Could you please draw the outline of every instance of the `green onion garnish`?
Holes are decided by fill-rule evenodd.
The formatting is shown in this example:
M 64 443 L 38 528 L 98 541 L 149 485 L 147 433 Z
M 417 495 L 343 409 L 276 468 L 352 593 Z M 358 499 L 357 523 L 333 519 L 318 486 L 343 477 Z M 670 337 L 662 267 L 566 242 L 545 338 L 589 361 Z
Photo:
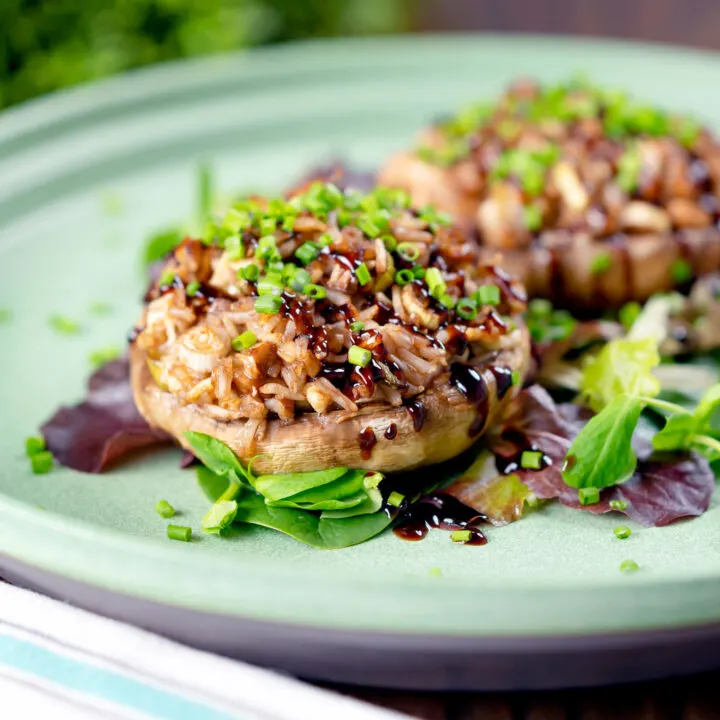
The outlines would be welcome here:
M 549 300 L 538 298 L 530 301 L 528 308 L 528 313 L 535 317 L 545 317 L 550 316 L 553 311 L 553 305 Z
M 628 501 L 623 499 L 624 500 L 611 500 L 609 504 L 612 510 L 623 511 L 627 509 L 629 505 Z
M 366 367 L 370 362 L 372 358 L 372 354 L 370 350 L 361 347 L 356 345 L 350 347 L 348 354 L 348 361 L 352 364 L 357 366 Z
M 263 218 L 260 222 L 260 232 L 261 236 L 268 236 L 272 235 L 276 232 L 277 226 L 276 220 L 273 218 Z
M 357 333 L 362 332 L 365 328 L 365 324 L 361 321 L 355 321 L 351 323 L 349 327 L 351 331 Z
M 398 243 L 396 239 L 391 235 L 382 235 L 381 239 L 385 247 L 388 252 L 393 252 L 396 248 Z
M 676 260 L 671 267 L 671 275 L 672 279 L 675 284 L 683 284 L 691 280 L 693 276 L 693 269 L 691 264 L 686 260 Z
M 360 285 L 363 286 L 369 283 L 372 279 L 371 274 L 365 263 L 363 262 L 356 268 L 355 273 L 356 276 Z
M 380 229 L 369 216 L 362 216 L 356 220 L 356 224 L 357 228 L 370 238 L 374 238 L 380 236 Z
M 438 303 L 447 309 L 453 309 L 456 303 L 455 299 L 451 296 L 446 293 L 441 295 L 438 299 Z
M 305 265 L 307 265 L 313 261 L 319 254 L 318 246 L 312 242 L 306 242 L 295 251 L 295 256 Z
M 290 280 L 289 284 L 292 289 L 297 292 L 303 292 L 305 287 L 311 284 L 311 276 L 309 272 L 299 267 L 293 274 Z M 294 267 L 291 264 L 290 267 Z
M 394 491 L 390 493 L 387 499 L 387 503 L 393 507 L 397 508 L 401 505 L 405 498 L 405 496 L 398 492 Z
M 280 279 L 275 275 L 268 274 L 257 282 L 257 289 L 258 295 L 263 296 L 273 295 L 278 296 L 282 295 L 284 288 L 281 277 Z
M 275 295 L 267 295 L 256 298 L 254 306 L 256 311 L 261 314 L 277 314 L 280 310 L 282 306 L 282 298 Z
M 476 304 L 471 298 L 461 298 L 458 302 L 455 308 L 456 313 L 462 318 L 471 322 L 477 315 L 477 309 Z
M 536 232 L 542 228 L 542 212 L 537 205 L 530 205 L 523 208 L 523 220 L 527 229 L 532 232 Z
M 197 294 L 201 287 L 201 283 L 197 281 L 193 281 L 186 286 L 186 295 L 189 297 L 193 297 Z
M 414 275 L 412 270 L 407 269 L 403 269 L 396 272 L 394 278 L 395 284 L 402 286 L 406 285 L 410 283 L 414 280 Z
M 431 267 L 426 270 L 425 281 L 432 296 L 437 298 L 444 294 L 446 290 L 446 285 L 438 268 Z
M 521 455 L 520 464 L 521 468 L 531 470 L 538 470 L 542 468 L 543 456 L 541 452 L 535 451 L 523 451 Z
M 421 250 L 416 244 L 408 242 L 403 242 L 397 245 L 396 251 L 402 259 L 412 263 L 419 258 Z
M 255 282 L 258 280 L 260 271 L 258 265 L 251 263 L 242 267 L 238 271 L 238 277 L 247 281 L 251 282 Z
M 202 528 L 206 533 L 219 535 L 231 526 L 237 514 L 238 506 L 236 501 L 229 499 L 219 499 L 211 508 L 209 512 L 202 518 Z
M 642 311 L 642 307 L 638 302 L 632 301 L 622 306 L 618 316 L 621 323 L 626 330 L 630 329 Z
M 244 257 L 244 246 L 241 238 L 235 234 L 226 238 L 224 242 L 224 246 L 229 260 L 234 261 L 238 260 Z
M 608 271 L 612 265 L 612 257 L 610 253 L 606 251 L 603 251 L 596 254 L 592 260 L 590 266 L 591 275 L 601 275 Z
M 578 489 L 578 499 L 581 505 L 589 505 L 598 504 L 600 497 L 598 488 L 592 487 Z
M 233 339 L 231 344 L 234 350 L 239 351 L 247 349 L 253 346 L 257 341 L 257 336 L 251 331 L 247 330 L 242 333 Z
M 333 244 L 334 241 L 332 235 L 329 233 L 324 233 L 317 239 L 317 243 L 322 247 L 327 247 Z
M 44 438 L 39 436 L 26 437 L 25 444 L 26 456 L 31 457 L 45 451 L 46 447 Z
M 294 226 L 296 218 L 295 214 L 288 214 L 284 219 L 282 223 L 282 230 L 288 233 L 292 233 L 294 229 Z
M 314 284 L 309 284 L 304 287 L 303 292 L 309 297 L 317 300 L 324 299 L 327 295 L 327 289 L 321 286 Z
M 479 287 L 474 296 L 478 305 L 489 305 L 494 306 L 499 305 L 501 297 L 499 287 L 495 285 L 486 285 Z
M 637 189 L 642 165 L 640 154 L 634 146 L 625 151 L 618 163 L 618 170 L 616 180 L 619 187 L 626 193 L 631 194 Z
M 51 453 L 47 451 L 43 451 L 32 455 L 30 458 L 32 472 L 37 475 L 49 473 L 52 469 L 53 465 L 53 457 Z
M 260 258 L 267 260 L 280 259 L 280 255 L 277 249 L 276 240 L 274 236 L 271 235 L 267 236 L 263 236 L 259 239 L 255 251 L 255 255 Z
M 252 225 L 252 219 L 250 215 L 247 211 L 241 210 L 235 208 L 231 208 L 226 212 L 221 225 L 227 230 L 234 234 L 251 227 Z
M 92 366 L 98 368 L 120 357 L 122 353 L 121 349 L 117 346 L 112 345 L 100 348 L 90 353 L 89 359 Z
M 81 329 L 79 323 L 69 318 L 59 315 L 54 315 L 49 318 L 49 325 L 56 331 L 62 334 L 69 335 L 74 335 L 79 333 Z
M 513 387 L 514 386 L 518 386 L 521 382 L 522 378 L 521 379 L 521 374 L 519 370 L 513 370 L 511 374 L 511 379 Z
M 159 500 L 155 506 L 155 510 L 162 518 L 169 519 L 175 515 L 175 510 L 172 505 L 163 499 L 164 500 Z
M 619 569 L 623 572 L 630 573 L 638 571 L 640 568 L 638 564 L 634 560 L 630 559 L 627 559 L 622 561 Z
M 456 530 L 451 533 L 451 541 L 455 543 L 464 543 L 470 541 L 473 533 L 469 530 Z
M 420 266 L 413 266 L 412 270 L 414 278 L 419 279 L 424 279 L 426 275 L 426 269 Z
M 159 287 L 167 287 L 171 286 L 174 282 L 176 277 L 175 272 L 171 270 L 167 270 L 160 276 L 159 283 Z
M 167 537 L 170 539 L 184 542 L 188 542 L 191 540 L 192 532 L 191 528 L 186 526 L 180 526 L 171 524 L 167 526 Z
M 632 533 L 631 529 L 629 527 L 622 525 L 624 526 L 619 526 L 614 529 L 614 535 L 619 539 L 626 539 L 630 537 Z

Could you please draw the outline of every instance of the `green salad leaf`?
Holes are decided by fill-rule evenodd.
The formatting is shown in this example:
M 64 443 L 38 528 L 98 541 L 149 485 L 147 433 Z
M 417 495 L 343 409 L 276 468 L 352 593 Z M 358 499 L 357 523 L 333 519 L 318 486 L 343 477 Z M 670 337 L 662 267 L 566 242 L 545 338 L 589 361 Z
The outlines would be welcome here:
M 205 532 L 218 535 L 231 526 L 236 517 L 238 510 L 238 503 L 234 500 L 218 500 L 211 508 L 202 521 L 202 527 Z
M 190 444 L 196 457 L 209 469 L 216 474 L 237 480 L 243 479 L 250 482 L 251 476 L 248 470 L 242 465 L 233 451 L 222 442 L 206 434 L 188 431 L 183 434 Z
M 337 467 L 326 470 L 300 473 L 285 473 L 270 475 L 261 475 L 251 482 L 254 488 L 270 502 L 281 501 L 307 491 L 324 487 L 345 475 L 349 470 L 344 467 Z
M 244 484 L 236 503 L 238 507 L 233 522 L 253 524 L 282 532 L 305 544 L 321 549 L 337 549 L 361 543 L 375 536 L 391 525 L 395 516 L 390 512 L 380 509 L 369 512 L 361 506 L 356 506 L 354 515 L 337 516 L 289 507 L 274 507 L 266 503 L 266 499 L 249 485 Z M 214 508 L 224 502 L 220 499 L 227 493 L 232 481 L 225 475 L 216 474 L 206 467 L 200 466 L 197 470 L 198 484 L 208 499 L 214 503 Z
M 604 488 L 623 482 L 631 477 L 637 464 L 637 459 L 632 447 L 632 437 L 644 406 L 643 402 L 637 398 L 627 395 L 619 395 L 612 400 L 603 411 L 593 417 L 582 430 L 568 451 L 563 471 L 563 478 L 568 485 L 577 488 Z

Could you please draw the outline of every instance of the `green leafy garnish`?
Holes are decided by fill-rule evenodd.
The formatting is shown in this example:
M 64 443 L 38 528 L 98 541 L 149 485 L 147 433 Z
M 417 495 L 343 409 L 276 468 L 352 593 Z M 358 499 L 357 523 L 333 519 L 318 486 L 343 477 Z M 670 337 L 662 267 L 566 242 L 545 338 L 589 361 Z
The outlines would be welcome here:
M 49 323 L 52 329 L 61 334 L 68 335 L 75 335 L 81 333 L 81 327 L 79 323 L 65 316 L 59 315 L 54 315 L 49 318 Z
M 220 500 L 214 504 L 208 513 L 202 518 L 202 527 L 204 532 L 218 535 L 231 526 L 238 512 L 238 503 L 233 500 Z
M 643 403 L 636 398 L 626 395 L 619 395 L 604 410 L 590 420 L 573 443 L 568 453 L 563 471 L 563 478 L 568 485 L 578 488 L 605 488 L 622 482 L 632 476 L 637 463 L 637 459 L 631 445 L 632 436 L 643 408 Z
M 186 431 L 184 435 L 197 458 L 210 470 L 217 475 L 227 478 L 228 482 L 244 480 L 249 481 L 251 476 L 248 470 L 242 465 L 233 451 L 222 442 L 206 434 L 190 431 Z
M 176 248 L 182 240 L 183 236 L 182 230 L 175 228 L 169 228 L 161 231 L 151 236 L 146 243 L 143 254 L 143 264 L 146 266 L 162 259 Z

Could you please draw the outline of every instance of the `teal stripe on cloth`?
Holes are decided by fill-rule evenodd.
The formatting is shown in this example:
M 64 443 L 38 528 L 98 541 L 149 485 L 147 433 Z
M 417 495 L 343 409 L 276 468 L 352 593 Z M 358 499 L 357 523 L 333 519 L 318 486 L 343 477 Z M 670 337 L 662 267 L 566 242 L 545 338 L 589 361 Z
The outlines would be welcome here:
M 240 716 L 227 714 L 201 702 L 179 696 L 110 670 L 68 657 L 28 641 L 5 635 L 0 635 L 0 664 L 42 679 L 73 691 L 83 693 L 123 707 L 147 714 L 152 717 L 174 720 L 178 718 L 186 720 L 242 720 Z

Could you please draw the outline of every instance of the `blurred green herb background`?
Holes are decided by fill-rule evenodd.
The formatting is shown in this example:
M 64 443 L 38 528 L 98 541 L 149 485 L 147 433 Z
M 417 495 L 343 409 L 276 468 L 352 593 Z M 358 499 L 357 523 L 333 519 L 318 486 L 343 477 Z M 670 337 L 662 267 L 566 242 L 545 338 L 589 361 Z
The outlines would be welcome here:
M 412 0 L 0 0 L 0 107 L 8 106 L 47 92 L 164 60 L 220 53 L 256 46 L 304 38 L 401 32 L 408 28 Z

